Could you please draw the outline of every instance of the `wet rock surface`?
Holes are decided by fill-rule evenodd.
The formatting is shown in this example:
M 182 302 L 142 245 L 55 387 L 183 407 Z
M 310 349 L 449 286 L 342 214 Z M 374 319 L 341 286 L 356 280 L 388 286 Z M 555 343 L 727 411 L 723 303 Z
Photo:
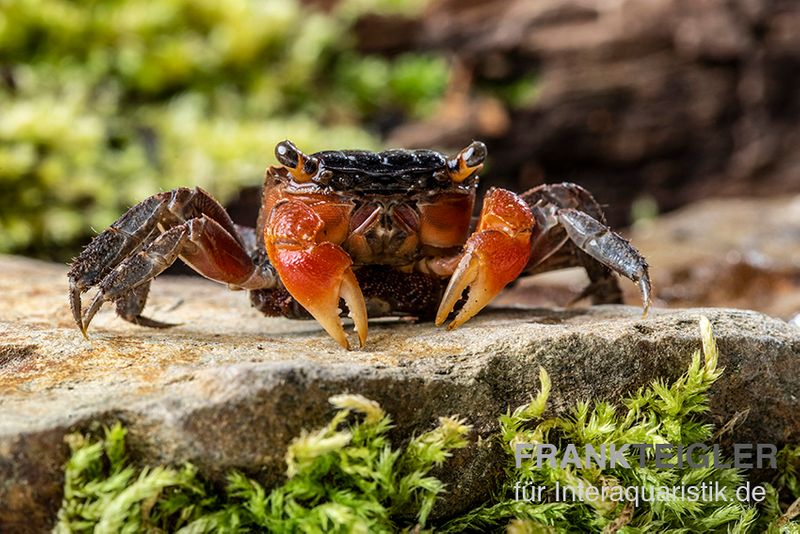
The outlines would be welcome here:
M 780 443 L 800 441 L 800 328 L 754 312 L 721 309 L 655 310 L 643 321 L 639 308 L 610 305 L 585 309 L 497 308 L 486 311 L 453 333 L 426 323 L 372 321 L 366 349 L 347 352 L 340 349 L 315 323 L 266 318 L 249 308 L 247 296 L 201 280 L 162 277 L 155 282 L 147 311 L 153 318 L 183 324 L 166 332 L 139 328 L 116 318 L 110 306 L 98 313 L 86 342 L 71 321 L 67 304 L 65 267 L 0 256 L 0 532 L 41 531 L 51 525 L 60 502 L 61 467 L 68 454 L 62 436 L 71 431 L 88 429 L 94 421 L 122 420 L 129 428 L 134 458 L 147 463 L 193 462 L 212 478 L 235 466 L 271 484 L 283 478 L 285 446 L 303 429 L 321 426 L 332 413 L 326 398 L 345 391 L 360 393 L 381 403 L 396 421 L 395 443 L 433 427 L 438 416 L 458 414 L 476 425 L 471 446 L 457 455 L 443 474 L 450 491 L 436 509 L 440 517 L 471 507 L 486 496 L 505 459 L 484 438 L 495 429 L 498 414 L 525 401 L 537 390 L 539 365 L 548 369 L 554 385 L 549 410 L 559 413 L 580 398 L 615 398 L 658 377 L 675 378 L 685 370 L 692 352 L 700 346 L 697 320 L 701 313 L 709 317 L 717 334 L 726 372 L 713 391 L 711 420 L 722 425 L 744 409 L 750 414 L 733 432 L 734 440 Z

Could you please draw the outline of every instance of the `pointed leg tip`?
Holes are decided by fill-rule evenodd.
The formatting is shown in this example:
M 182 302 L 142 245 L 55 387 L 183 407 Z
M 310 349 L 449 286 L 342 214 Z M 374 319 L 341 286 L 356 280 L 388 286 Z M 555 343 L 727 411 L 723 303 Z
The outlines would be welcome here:
M 81 300 L 81 294 L 80 290 L 72 280 L 70 280 L 70 284 L 69 299 L 71 312 L 75 323 L 81 331 L 85 338 L 86 334 L 82 319 Z
M 84 333 L 85 338 L 86 336 L 86 332 L 92 320 L 96 314 L 102 306 L 104 302 L 102 293 L 98 293 L 96 297 L 93 300 L 90 306 L 82 317 L 81 320 L 81 328 Z
M 120 317 L 127 321 L 140 326 L 157 329 L 168 329 L 183 325 L 185 323 L 172 323 L 155 320 L 141 315 L 131 318 L 120 315 Z
M 80 313 L 76 314 L 73 314 L 73 319 L 76 325 L 84 338 L 88 339 L 87 332 L 87 328 L 83 321 Z
M 639 285 L 642 296 L 643 302 L 643 313 L 642 317 L 643 319 L 647 317 L 652 303 L 651 294 L 652 288 L 649 279 L 649 277 L 645 276 L 639 281 Z

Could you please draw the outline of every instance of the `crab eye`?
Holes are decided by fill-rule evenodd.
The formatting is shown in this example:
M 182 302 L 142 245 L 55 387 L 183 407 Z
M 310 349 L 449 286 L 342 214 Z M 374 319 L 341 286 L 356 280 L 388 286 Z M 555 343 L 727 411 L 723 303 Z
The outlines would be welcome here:
M 451 180 L 457 183 L 461 183 L 481 168 L 486 157 L 487 151 L 485 144 L 479 141 L 475 141 L 462 150 L 455 156 L 448 161 L 448 173 Z
M 466 149 L 462 150 L 461 155 L 466 165 L 472 168 L 479 166 L 484 162 L 487 154 L 487 149 L 484 143 L 477 141 L 470 144 Z
M 290 168 L 297 168 L 299 163 L 301 153 L 291 141 L 286 140 L 277 144 L 275 150 L 276 159 L 283 165 Z
M 317 172 L 320 165 L 316 157 L 304 155 L 289 139 L 277 144 L 275 150 L 275 155 L 277 160 L 288 169 L 295 181 L 302 183 L 309 182 Z

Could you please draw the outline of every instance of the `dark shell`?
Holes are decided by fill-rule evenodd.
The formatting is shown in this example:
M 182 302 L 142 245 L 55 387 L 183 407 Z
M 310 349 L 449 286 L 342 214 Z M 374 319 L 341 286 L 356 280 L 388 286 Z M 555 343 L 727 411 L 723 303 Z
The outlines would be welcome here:
M 313 154 L 320 162 L 320 182 L 336 190 L 377 194 L 385 194 L 410 193 L 427 190 L 439 190 L 451 187 L 451 183 L 446 174 L 447 158 L 439 152 L 424 149 L 412 150 L 395 149 L 381 152 L 374 152 L 350 150 L 334 151 L 324 151 Z
M 353 150 L 327 151 L 316 152 L 313 157 L 319 158 L 322 168 L 338 173 L 361 174 L 365 176 L 376 177 L 380 176 L 397 177 L 407 174 L 413 174 L 432 173 L 438 170 L 443 170 L 447 164 L 447 158 L 442 154 L 432 150 L 421 149 L 413 150 L 395 149 L 381 152 L 374 152 Z

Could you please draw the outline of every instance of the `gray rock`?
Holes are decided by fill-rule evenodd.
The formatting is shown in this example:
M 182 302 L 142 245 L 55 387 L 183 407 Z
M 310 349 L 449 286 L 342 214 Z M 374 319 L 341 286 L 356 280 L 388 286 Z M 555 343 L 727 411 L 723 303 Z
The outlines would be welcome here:
M 110 308 L 99 312 L 86 342 L 72 323 L 67 306 L 65 268 L 17 258 L 0 257 L 0 532 L 39 531 L 51 525 L 60 502 L 61 468 L 68 454 L 62 437 L 69 432 L 88 428 L 92 421 L 122 420 L 129 427 L 134 457 L 148 463 L 192 461 L 213 478 L 235 466 L 270 483 L 282 479 L 286 446 L 302 429 L 320 427 L 331 414 L 327 398 L 342 392 L 358 392 L 381 403 L 396 421 L 395 442 L 434 427 L 438 416 L 458 414 L 475 425 L 472 445 L 454 457 L 442 474 L 450 490 L 437 509 L 438 516 L 451 515 L 484 499 L 505 460 L 486 438 L 495 428 L 498 414 L 525 401 L 538 388 L 538 367 L 545 366 L 553 380 L 550 412 L 559 413 L 580 398 L 616 398 L 658 377 L 675 378 L 686 369 L 692 351 L 700 346 L 697 319 L 702 313 L 710 318 L 718 337 L 726 374 L 714 388 L 712 421 L 723 424 L 739 411 L 750 409 L 750 416 L 734 430 L 735 440 L 781 443 L 800 441 L 800 329 L 755 312 L 721 309 L 656 310 L 644 321 L 638 307 L 604 306 L 585 309 L 489 309 L 453 333 L 427 324 L 374 321 L 365 350 L 343 351 L 314 323 L 265 318 L 249 308 L 247 297 L 201 280 L 160 278 L 154 285 L 148 311 L 157 319 L 184 323 L 169 331 L 145 330 L 117 319 Z

